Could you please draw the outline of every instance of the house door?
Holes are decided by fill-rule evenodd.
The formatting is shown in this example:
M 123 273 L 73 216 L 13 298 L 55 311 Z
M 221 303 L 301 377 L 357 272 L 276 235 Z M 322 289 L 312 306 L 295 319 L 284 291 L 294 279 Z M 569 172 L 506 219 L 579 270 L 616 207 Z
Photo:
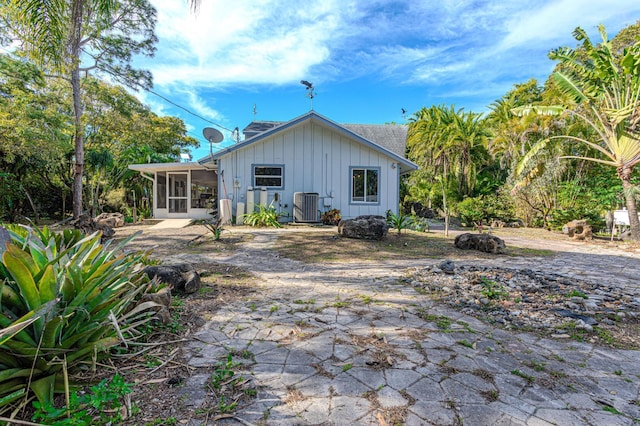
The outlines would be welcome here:
M 188 198 L 188 173 L 168 173 L 168 203 L 169 213 L 187 213 Z

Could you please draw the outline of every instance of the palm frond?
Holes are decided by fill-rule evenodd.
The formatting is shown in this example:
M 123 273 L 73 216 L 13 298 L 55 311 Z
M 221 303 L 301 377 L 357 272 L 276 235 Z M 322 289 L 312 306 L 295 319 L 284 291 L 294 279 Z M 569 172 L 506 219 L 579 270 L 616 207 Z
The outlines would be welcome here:
M 550 106 L 536 105 L 525 105 L 519 107 L 513 108 L 509 111 L 513 114 L 518 117 L 522 117 L 533 114 L 544 115 L 548 116 L 559 115 L 567 109 L 563 106 L 555 105 Z
M 587 97 L 580 86 L 570 77 L 561 72 L 556 72 L 552 75 L 554 80 L 557 84 L 560 90 L 565 94 L 570 96 L 575 102 L 580 103 L 584 101 Z
M 523 157 L 516 166 L 515 171 L 515 175 L 519 177 L 523 172 L 526 168 L 530 167 L 532 160 L 537 156 L 539 152 L 546 148 L 550 140 L 551 139 L 543 139 L 534 145 Z

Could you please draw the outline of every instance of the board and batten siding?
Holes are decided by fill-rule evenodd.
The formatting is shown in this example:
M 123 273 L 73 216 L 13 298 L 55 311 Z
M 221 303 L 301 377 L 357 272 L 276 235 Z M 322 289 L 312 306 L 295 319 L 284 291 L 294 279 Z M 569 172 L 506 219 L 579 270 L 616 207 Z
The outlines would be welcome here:
M 268 203 L 272 202 L 277 192 L 279 201 L 274 201 L 273 206 L 279 211 L 287 212 L 289 219 L 293 219 L 293 198 L 295 192 L 314 192 L 319 194 L 318 208 L 321 212 L 334 208 L 340 209 L 343 218 L 353 218 L 360 215 L 384 215 L 387 210 L 398 212 L 399 171 L 398 167 L 392 167 L 393 159 L 386 155 L 346 136 L 327 126 L 307 121 L 297 126 L 281 131 L 261 140 L 220 157 L 218 161 L 219 177 L 224 171 L 224 183 L 220 176 L 219 189 L 226 186 L 228 198 L 231 198 L 234 214 L 237 202 L 246 203 L 247 186 L 252 186 L 252 165 L 284 165 L 284 180 L 282 189 L 268 189 Z M 351 170 L 355 168 L 379 168 L 379 204 L 352 204 L 350 200 L 351 195 Z M 260 188 L 254 188 L 254 203 L 258 205 Z M 223 191 L 219 191 L 220 197 L 224 197 Z M 325 207 L 329 202 L 331 207 Z

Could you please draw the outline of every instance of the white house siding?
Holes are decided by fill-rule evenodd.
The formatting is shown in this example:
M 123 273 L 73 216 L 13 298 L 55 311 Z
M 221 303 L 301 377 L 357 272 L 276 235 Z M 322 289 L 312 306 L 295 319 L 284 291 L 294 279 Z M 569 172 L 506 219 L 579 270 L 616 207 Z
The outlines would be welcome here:
M 389 209 L 396 213 L 398 207 L 399 169 L 392 167 L 393 159 L 386 155 L 346 136 L 327 126 L 310 121 L 306 121 L 294 127 L 280 131 L 271 136 L 220 157 L 218 163 L 219 177 L 224 171 L 224 183 L 220 177 L 219 186 L 220 198 L 224 198 L 224 188 L 227 188 L 227 196 L 233 200 L 234 215 L 237 201 L 246 203 L 247 186 L 252 186 L 252 165 L 284 165 L 284 189 L 268 189 L 268 202 L 274 201 L 275 193 L 279 194 L 280 200 L 273 204 L 278 210 L 287 212 L 292 219 L 294 192 L 315 192 L 319 194 L 319 211 L 325 211 L 332 207 L 340 210 L 344 218 L 373 214 L 382 215 Z M 353 167 L 379 168 L 379 204 L 350 204 L 351 184 L 351 171 Z M 255 188 L 254 201 L 258 205 L 260 188 Z M 324 207 L 324 198 L 331 200 L 331 207 Z

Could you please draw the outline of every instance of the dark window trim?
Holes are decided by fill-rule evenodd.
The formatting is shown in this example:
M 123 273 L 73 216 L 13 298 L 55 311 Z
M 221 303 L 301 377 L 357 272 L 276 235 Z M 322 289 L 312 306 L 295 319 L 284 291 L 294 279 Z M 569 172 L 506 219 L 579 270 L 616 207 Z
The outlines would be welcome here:
M 258 167 L 278 167 L 282 170 L 280 175 L 281 181 L 281 186 L 266 186 L 267 189 L 274 189 L 285 190 L 285 164 L 251 164 L 251 179 L 252 185 L 255 189 L 259 189 L 266 185 L 257 185 L 255 179 L 256 178 L 255 173 L 255 169 Z

